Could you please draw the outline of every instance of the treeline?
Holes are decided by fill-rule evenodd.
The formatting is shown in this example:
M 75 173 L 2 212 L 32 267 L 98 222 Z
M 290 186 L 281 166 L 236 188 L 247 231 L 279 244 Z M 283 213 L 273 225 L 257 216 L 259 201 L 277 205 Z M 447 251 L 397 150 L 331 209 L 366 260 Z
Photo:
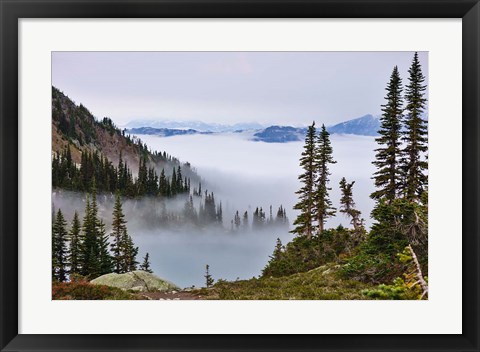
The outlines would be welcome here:
M 231 221 L 231 231 L 247 231 L 251 229 L 254 231 L 262 229 L 266 227 L 276 226 L 287 227 L 289 226 L 289 222 L 286 213 L 286 211 L 281 204 L 278 210 L 274 219 L 272 211 L 272 207 L 271 205 L 268 219 L 262 207 L 257 207 L 253 213 L 251 225 L 249 221 L 248 211 L 243 212 L 243 215 L 241 216 L 239 211 L 235 211 L 234 217 Z
M 152 196 L 173 197 L 178 194 L 190 193 L 190 178 L 182 176 L 182 169 L 180 165 L 172 168 L 171 176 L 166 176 L 164 168 L 158 176 L 154 167 L 147 167 L 147 157 L 141 157 L 138 166 L 138 176 L 134 178 L 128 163 L 122 159 L 122 154 L 119 155 L 119 163 L 116 167 L 100 153 L 86 151 L 82 152 L 80 165 L 76 165 L 73 161 L 69 145 L 60 153 L 55 154 L 52 161 L 52 184 L 54 188 L 61 188 L 67 190 L 85 192 L 92 188 L 94 179 L 99 192 L 119 193 L 123 196 L 132 198 L 133 197 Z
M 404 91 L 398 69 L 394 67 L 386 91 L 385 103 L 382 107 L 382 116 L 374 164 L 377 169 L 373 176 L 376 189 L 370 196 L 376 202 L 371 216 L 375 221 L 369 233 L 365 231 L 360 213 L 355 207 L 352 192 L 354 182 L 348 183 L 344 177 L 340 182 L 341 196 L 340 211 L 351 219 L 352 230 L 341 227 L 334 229 L 324 229 L 327 218 L 335 216 L 336 212 L 329 197 L 329 166 L 335 162 L 328 132 L 323 125 L 318 135 L 314 123 L 309 127 L 300 161 L 303 171 L 299 178 L 302 186 L 297 192 L 300 201 L 294 207 L 301 212 L 294 222 L 295 228 L 291 231 L 298 236 L 284 247 L 278 239 L 273 255 L 263 272 L 263 276 L 281 276 L 312 269 L 330 261 L 342 262 L 341 273 L 347 278 L 376 283 L 392 282 L 396 278 L 394 290 L 410 291 L 411 273 L 403 275 L 411 266 L 411 261 L 399 261 L 406 249 L 419 264 L 416 276 L 428 274 L 428 193 L 427 132 L 426 121 L 423 117 L 426 103 L 424 78 L 418 56 L 416 52 L 409 71 L 408 83 Z M 427 292 L 423 283 L 418 298 L 425 298 Z M 426 282 L 422 276 L 417 282 Z M 413 282 L 412 286 L 419 286 Z
M 182 216 L 176 216 L 179 223 L 186 223 L 193 224 L 199 227 L 214 225 L 221 227 L 224 225 L 222 202 L 216 202 L 214 193 L 207 190 L 201 195 L 201 182 L 198 188 L 194 189 L 193 195 L 188 196 L 185 202 Z M 288 227 L 288 219 L 285 210 L 282 205 L 278 209 L 275 219 L 272 213 L 272 206 L 270 206 L 270 213 L 268 219 L 262 207 L 257 207 L 251 214 L 251 219 L 247 210 L 241 214 L 237 209 L 232 220 L 230 220 L 231 230 L 236 231 L 258 230 L 268 226 L 276 226 L 280 225 Z M 197 207 L 195 204 L 195 198 L 201 198 Z M 171 215 L 170 220 L 175 217 Z
M 122 210 L 121 197 L 117 193 L 112 219 L 112 233 L 106 234 L 105 223 L 98 217 L 95 183 L 91 193 L 87 195 L 84 219 L 80 221 L 77 210 L 75 211 L 70 229 L 67 229 L 67 223 L 60 208 L 53 216 L 52 225 L 52 280 L 61 282 L 73 279 L 77 277 L 84 277 L 90 280 L 108 273 L 123 273 L 137 270 L 138 266 L 137 257 L 139 249 L 135 245 L 127 230 L 126 221 Z M 139 270 L 151 271 L 148 252 Z

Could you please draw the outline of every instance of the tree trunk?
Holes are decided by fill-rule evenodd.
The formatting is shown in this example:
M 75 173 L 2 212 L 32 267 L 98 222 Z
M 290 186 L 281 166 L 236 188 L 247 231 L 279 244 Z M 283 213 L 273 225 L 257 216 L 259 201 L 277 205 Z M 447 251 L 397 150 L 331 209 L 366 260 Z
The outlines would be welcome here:
M 412 256 L 412 258 L 416 268 L 416 276 L 421 287 L 423 292 L 420 298 L 421 299 L 426 296 L 428 296 L 428 285 L 424 279 L 421 269 L 421 268 L 416 255 L 413 249 L 410 244 L 407 247 L 409 250 Z

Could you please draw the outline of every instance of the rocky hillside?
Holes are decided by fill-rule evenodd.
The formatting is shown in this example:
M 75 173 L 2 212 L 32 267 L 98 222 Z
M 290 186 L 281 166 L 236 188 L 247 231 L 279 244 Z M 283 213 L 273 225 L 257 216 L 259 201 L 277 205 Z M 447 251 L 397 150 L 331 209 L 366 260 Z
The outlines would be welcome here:
M 127 135 L 125 130 L 118 129 L 110 118 L 105 117 L 98 121 L 87 108 L 81 104 L 77 105 L 67 96 L 57 88 L 52 87 L 52 153 L 60 153 L 69 145 L 73 162 L 80 164 L 82 151 L 98 152 L 110 161 L 113 165 L 117 165 L 121 152 L 123 160 L 128 162 L 136 175 L 138 171 L 138 165 L 142 157 L 147 159 L 150 167 L 155 167 L 159 173 L 163 167 L 168 175 L 172 168 L 180 165 L 180 161 L 164 152 L 152 152 L 140 139 Z M 190 167 L 189 162 L 181 165 L 185 176 L 192 177 L 192 181 L 198 177 Z

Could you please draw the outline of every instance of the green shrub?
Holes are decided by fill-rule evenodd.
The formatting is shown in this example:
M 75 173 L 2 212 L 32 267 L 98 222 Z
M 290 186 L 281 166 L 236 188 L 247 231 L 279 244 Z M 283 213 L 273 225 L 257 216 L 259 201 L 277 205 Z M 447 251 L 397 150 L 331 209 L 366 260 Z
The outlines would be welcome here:
M 322 234 L 318 234 L 309 239 L 305 236 L 297 236 L 285 246 L 281 246 L 281 244 L 278 240 L 274 251 L 268 263 L 262 272 L 262 277 L 280 277 L 308 271 L 318 267 L 327 263 L 336 262 L 341 262 L 345 257 L 349 255 L 355 246 L 356 235 L 353 231 L 340 226 L 335 229 L 324 230 Z
M 395 258 L 398 252 L 402 252 L 405 247 L 409 242 L 403 230 L 405 226 L 401 223 L 406 221 L 406 203 L 402 200 L 397 200 L 390 204 L 380 202 L 372 212 L 372 216 L 377 219 L 366 239 L 362 244 L 358 246 L 353 256 L 349 258 L 340 272 L 343 278 L 348 278 L 373 283 L 388 283 L 393 281 L 397 277 L 401 276 L 406 266 Z

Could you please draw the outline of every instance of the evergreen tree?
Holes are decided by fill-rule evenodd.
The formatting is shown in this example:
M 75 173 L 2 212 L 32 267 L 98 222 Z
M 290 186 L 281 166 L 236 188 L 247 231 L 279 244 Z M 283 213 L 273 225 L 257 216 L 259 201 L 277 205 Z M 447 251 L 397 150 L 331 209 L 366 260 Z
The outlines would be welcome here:
M 422 160 L 422 156 L 426 153 L 428 148 L 427 130 L 426 121 L 421 117 L 425 110 L 426 100 L 425 95 L 426 85 L 424 85 L 425 80 L 418 57 L 418 53 L 415 53 L 409 72 L 409 82 L 406 87 L 405 97 L 406 105 L 406 112 L 404 121 L 405 125 L 405 129 L 401 136 L 405 146 L 402 152 L 402 168 L 404 184 L 402 188 L 406 198 L 410 201 L 419 201 L 427 186 L 428 180 L 426 173 L 428 168 L 428 164 L 426 160 Z
M 137 181 L 137 194 L 139 195 L 143 195 L 146 193 L 147 187 L 148 173 L 146 163 L 146 158 L 142 157 L 141 156 L 139 163 L 139 169 Z
M 248 230 L 249 226 L 248 213 L 248 211 L 245 211 L 243 216 L 243 220 L 242 225 L 243 223 L 243 228 L 246 230 Z
M 165 175 L 165 173 L 164 169 L 162 169 L 159 180 L 159 194 L 164 197 L 168 197 L 169 195 L 169 191 L 168 181 Z
M 293 208 L 300 211 L 300 213 L 294 223 L 295 228 L 290 232 L 300 235 L 304 235 L 311 239 L 313 227 L 314 216 L 313 218 L 314 201 L 315 169 L 315 157 L 316 151 L 315 144 L 316 134 L 315 123 L 314 121 L 308 129 L 305 141 L 304 149 L 300 161 L 300 165 L 303 170 L 303 172 L 298 178 L 304 186 L 295 193 L 299 195 L 299 201 Z
M 124 259 L 122 250 L 123 246 L 122 241 L 124 232 L 126 232 L 126 222 L 125 217 L 123 213 L 121 199 L 119 194 L 117 191 L 113 213 L 112 227 L 112 231 L 110 235 L 112 238 L 111 248 L 113 256 L 113 264 L 115 273 L 120 273 Z
M 214 281 L 214 280 L 211 275 L 209 271 L 209 266 L 207 263 L 206 268 L 206 272 L 204 278 L 205 276 L 206 282 L 206 286 L 207 288 L 213 285 Z
M 265 225 L 266 217 L 262 207 L 260 207 L 259 214 L 259 225 L 261 226 Z
M 120 150 L 119 156 L 119 160 L 117 170 L 117 174 L 118 182 L 117 184 L 119 189 L 125 189 L 126 185 L 126 181 L 124 173 L 124 166 L 122 157 L 122 153 Z
M 178 192 L 177 185 L 177 178 L 175 168 L 173 168 L 172 176 L 170 186 L 170 192 L 171 196 L 175 196 Z
M 275 222 L 278 225 L 286 225 L 288 224 L 288 220 L 286 216 L 286 212 L 282 205 L 281 204 L 279 208 L 277 211 Z
M 332 206 L 332 202 L 329 198 L 329 190 L 332 189 L 328 187 L 329 177 L 331 174 L 329 170 L 329 164 L 333 164 L 337 162 L 332 157 L 333 150 L 330 143 L 329 134 L 324 125 L 323 124 L 320 133 L 317 139 L 317 146 L 315 149 L 315 166 L 317 174 L 316 183 L 316 188 L 314 196 L 314 211 L 315 209 L 318 225 L 319 233 L 323 232 L 326 219 L 335 215 L 336 209 Z
M 126 228 L 122 235 L 122 251 L 124 260 L 122 264 L 122 273 L 134 271 L 138 268 L 137 267 L 138 262 L 136 261 L 136 257 L 138 253 L 138 247 L 135 246 L 131 237 L 128 233 Z
M 192 223 L 198 222 L 197 221 L 197 215 L 196 210 L 194 206 L 193 199 L 194 198 L 190 195 L 187 199 L 185 203 L 184 210 L 184 216 L 186 220 Z
M 149 253 L 147 252 L 144 258 L 143 262 L 140 266 L 139 269 L 145 271 L 149 273 L 153 273 L 150 266 L 152 266 L 151 265 L 149 261 Z
M 252 228 L 256 229 L 259 225 L 260 220 L 259 219 L 260 215 L 259 214 L 259 209 L 257 206 L 253 214 L 252 227 Z
M 221 201 L 218 207 L 216 217 L 217 221 L 221 226 L 223 223 L 223 217 L 222 204 Z
M 389 83 L 386 89 L 387 91 L 386 102 L 382 107 L 381 127 L 378 132 L 380 137 L 376 138 L 376 142 L 382 147 L 376 149 L 376 160 L 372 163 L 378 168 L 374 175 L 374 182 L 377 190 L 371 194 L 371 198 L 378 200 L 383 199 L 389 204 L 396 198 L 401 179 L 401 172 L 399 167 L 400 145 L 400 136 L 402 113 L 403 109 L 402 106 L 403 102 L 402 97 L 402 82 L 397 67 L 395 66 L 391 75 Z
M 159 180 L 154 168 L 149 168 L 148 171 L 147 183 L 146 190 L 146 194 L 149 196 L 156 196 L 158 191 L 158 186 Z
M 67 248 L 67 233 L 66 226 L 67 224 L 62 213 L 60 208 L 57 213 L 55 221 L 52 228 L 52 279 L 61 282 L 66 281 L 67 277 L 67 266 L 68 264 L 67 259 L 68 255 Z
M 77 211 L 75 211 L 70 232 L 69 257 L 70 270 L 70 274 L 79 274 L 81 271 L 81 265 L 82 261 L 81 254 L 82 243 L 81 230 L 81 226 Z
M 355 203 L 353 199 L 353 193 L 352 189 L 355 181 L 348 184 L 344 176 L 340 182 L 341 195 L 340 204 L 341 204 L 340 211 L 350 217 L 351 217 L 351 223 L 356 231 L 362 226 L 362 222 L 360 218 L 361 212 L 355 208 Z
M 182 173 L 180 165 L 177 168 L 177 172 L 176 177 L 177 175 L 176 184 L 176 189 L 177 193 L 183 193 L 184 191 L 184 186 L 183 182 Z
M 282 273 L 282 276 L 285 276 L 285 269 L 290 266 L 291 268 L 291 264 L 289 262 L 286 266 L 282 260 L 286 253 L 288 259 L 288 253 L 285 248 L 282 244 L 280 238 L 277 238 L 275 247 L 272 255 L 269 256 L 270 259 L 265 267 L 262 271 L 262 276 L 264 277 L 279 276 L 278 273 Z M 297 251 L 296 256 L 301 252 Z M 301 240 L 303 241 L 305 240 L 301 238 L 297 238 Z M 314 241 L 308 241 L 310 244 Z
M 262 207 L 258 208 L 258 206 L 253 214 L 252 229 L 258 229 L 263 227 L 264 224 L 265 226 L 265 212 L 264 212 Z
M 81 274 L 90 278 L 94 278 L 99 276 L 103 273 L 101 255 L 102 251 L 101 246 L 101 223 L 98 217 L 98 207 L 96 199 L 96 182 L 94 177 L 92 184 L 92 192 L 89 198 L 87 194 L 85 214 L 83 222 L 83 237 L 84 239 L 82 249 L 82 270 Z
M 103 221 L 99 219 L 98 226 L 99 254 L 98 253 L 99 261 L 99 269 L 100 267 L 99 275 L 107 274 L 112 272 L 114 267 L 113 259 L 109 251 L 109 243 L 108 238 L 110 237 L 106 234 L 105 225 Z
M 215 223 L 217 220 L 217 213 L 215 204 L 215 200 L 213 192 L 209 195 L 207 189 L 205 192 L 204 212 L 205 212 L 206 223 Z
M 90 197 L 87 193 L 86 198 L 85 213 L 82 226 L 83 236 L 84 240 L 81 249 L 81 261 L 82 259 L 81 268 L 81 274 L 85 276 L 89 275 L 91 261 L 90 258 L 91 254 L 95 255 L 95 238 L 92 234 L 94 231 L 94 227 L 92 226 Z
M 238 230 L 240 227 L 241 223 L 240 214 L 239 216 L 239 211 L 237 210 L 235 214 L 233 222 L 236 230 Z
M 273 253 L 271 257 L 270 255 L 271 260 L 275 261 L 280 259 L 281 256 L 284 250 L 284 246 L 283 246 L 281 241 L 280 238 L 277 238 L 276 243 L 276 245 Z

